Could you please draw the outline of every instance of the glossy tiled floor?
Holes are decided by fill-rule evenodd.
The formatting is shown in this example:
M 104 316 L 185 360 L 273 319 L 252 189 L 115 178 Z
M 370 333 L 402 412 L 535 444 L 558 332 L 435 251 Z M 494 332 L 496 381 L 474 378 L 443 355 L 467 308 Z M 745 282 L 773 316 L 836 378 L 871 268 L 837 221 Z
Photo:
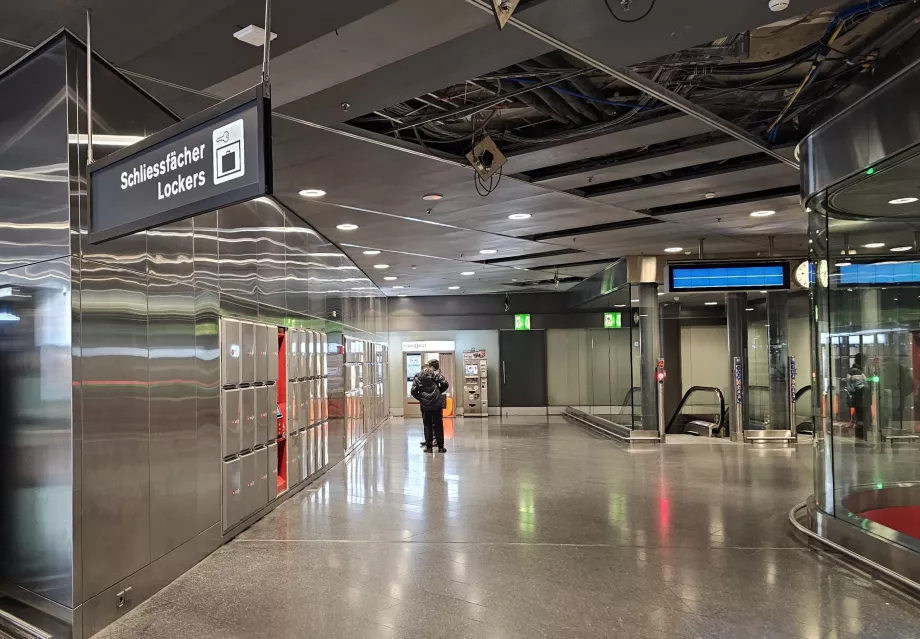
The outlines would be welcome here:
M 513 419 L 448 424 L 448 454 L 431 456 L 420 452 L 421 423 L 397 420 L 370 438 L 361 454 L 292 500 L 100 635 L 100 639 L 213 637 L 403 639 L 432 638 L 521 639 L 525 638 L 710 639 L 847 638 L 880 639 L 916 637 L 920 626 L 920 607 L 800 546 L 787 532 L 786 512 L 810 491 L 811 446 L 763 451 L 732 445 L 680 445 L 630 452 L 558 420 Z

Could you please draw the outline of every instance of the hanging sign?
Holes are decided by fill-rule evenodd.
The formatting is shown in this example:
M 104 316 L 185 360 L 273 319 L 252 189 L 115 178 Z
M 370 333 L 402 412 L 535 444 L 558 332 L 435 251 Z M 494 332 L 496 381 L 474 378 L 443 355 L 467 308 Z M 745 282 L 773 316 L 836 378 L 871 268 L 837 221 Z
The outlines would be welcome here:
M 94 244 L 167 224 L 272 193 L 270 116 L 271 112 L 268 88 L 261 85 L 214 106 L 95 162 L 89 166 L 91 223 L 89 241 Z
M 604 312 L 604 329 L 617 329 L 622 328 L 622 314 L 619 312 Z
M 531 314 L 518 314 L 514 316 L 514 330 L 531 330 Z

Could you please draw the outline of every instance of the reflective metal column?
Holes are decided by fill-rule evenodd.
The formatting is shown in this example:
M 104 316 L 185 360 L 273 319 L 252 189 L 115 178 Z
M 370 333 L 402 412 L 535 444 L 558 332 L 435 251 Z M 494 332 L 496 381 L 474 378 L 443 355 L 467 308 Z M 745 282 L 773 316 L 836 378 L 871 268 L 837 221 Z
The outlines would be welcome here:
M 641 414 L 642 430 L 658 431 L 663 437 L 665 424 L 659 424 L 657 368 L 657 361 L 660 354 L 660 330 L 658 300 L 658 283 L 641 283 L 634 285 L 638 293 L 638 307 L 634 307 L 633 313 L 638 315 L 638 337 L 640 354 Z
M 789 351 L 788 344 L 788 291 L 774 291 L 766 293 L 767 311 L 769 398 L 769 430 L 794 430 L 793 419 L 789 413 L 790 403 L 789 399 L 788 360 Z
M 730 397 L 726 398 L 729 404 L 729 419 L 731 439 L 736 442 L 744 442 L 744 429 L 748 426 L 750 415 L 749 392 L 748 347 L 747 302 L 747 293 L 726 293 L 726 303 L 729 379 L 731 380 Z

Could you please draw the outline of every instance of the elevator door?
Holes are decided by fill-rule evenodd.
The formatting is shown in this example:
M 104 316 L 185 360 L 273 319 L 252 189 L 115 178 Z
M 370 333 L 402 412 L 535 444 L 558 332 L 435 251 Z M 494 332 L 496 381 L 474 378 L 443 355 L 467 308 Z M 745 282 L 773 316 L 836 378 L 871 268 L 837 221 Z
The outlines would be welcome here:
M 501 406 L 513 408 L 542 407 L 547 406 L 546 343 L 545 331 L 540 330 L 532 331 L 500 331 L 500 362 Z

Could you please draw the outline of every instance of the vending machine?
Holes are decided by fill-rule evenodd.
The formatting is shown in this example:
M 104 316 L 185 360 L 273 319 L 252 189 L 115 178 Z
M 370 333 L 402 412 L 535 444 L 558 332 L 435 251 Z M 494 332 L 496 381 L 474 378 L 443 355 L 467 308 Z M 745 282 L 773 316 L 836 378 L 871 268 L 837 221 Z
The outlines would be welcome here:
M 487 358 L 485 349 L 471 349 L 463 352 L 464 396 L 464 417 L 488 417 L 488 397 Z

